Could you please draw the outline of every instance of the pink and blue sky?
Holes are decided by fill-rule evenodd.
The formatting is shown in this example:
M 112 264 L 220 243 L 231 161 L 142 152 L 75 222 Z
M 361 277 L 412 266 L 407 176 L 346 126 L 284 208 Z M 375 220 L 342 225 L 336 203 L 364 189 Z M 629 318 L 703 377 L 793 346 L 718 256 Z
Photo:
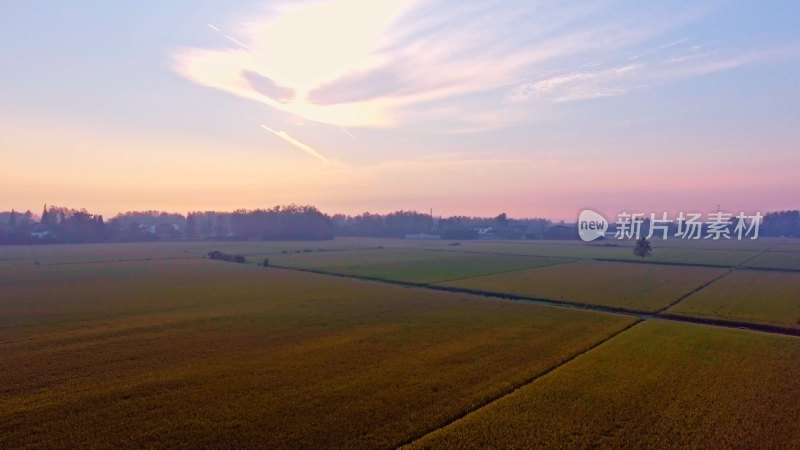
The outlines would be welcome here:
M 287 203 L 312 204 L 329 213 L 387 212 L 400 209 L 433 210 L 437 214 L 536 216 L 571 220 L 586 206 L 613 216 L 620 210 L 669 211 L 762 211 L 800 207 L 800 2 L 611 1 L 417 1 L 405 0 L 80 2 L 5 1 L 0 16 L 0 210 L 39 210 L 44 203 L 84 208 L 111 216 L 119 211 L 149 209 L 180 211 L 267 207 Z

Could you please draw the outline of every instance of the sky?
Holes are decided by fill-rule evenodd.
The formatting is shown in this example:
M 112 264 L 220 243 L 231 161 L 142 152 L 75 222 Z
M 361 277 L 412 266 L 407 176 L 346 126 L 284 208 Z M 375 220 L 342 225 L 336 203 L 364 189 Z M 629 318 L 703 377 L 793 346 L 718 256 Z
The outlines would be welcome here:
M 97 2 L 80 0 L 61 2 L 0 0 L 0 210 L 40 210 L 44 203 L 88 210 L 108 216 L 127 210 L 187 211 L 269 207 L 280 204 L 311 204 L 330 214 L 433 209 L 435 215 L 499 215 L 574 220 L 581 209 L 592 208 L 610 217 L 621 211 L 661 212 L 768 211 L 800 207 L 800 2 L 740 1 L 544 1 L 398 0 Z

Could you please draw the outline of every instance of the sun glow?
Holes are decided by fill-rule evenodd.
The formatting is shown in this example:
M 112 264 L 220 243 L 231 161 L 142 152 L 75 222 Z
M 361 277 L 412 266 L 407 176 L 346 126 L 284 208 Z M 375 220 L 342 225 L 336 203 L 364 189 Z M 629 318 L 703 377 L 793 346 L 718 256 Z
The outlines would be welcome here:
M 309 120 L 343 126 L 380 126 L 389 124 L 392 120 L 388 111 L 390 104 L 384 99 L 370 101 L 317 104 L 311 101 L 310 94 L 320 87 L 352 74 L 375 69 L 386 62 L 376 52 L 381 44 L 381 33 L 411 2 L 407 0 L 337 0 L 328 2 L 291 6 L 280 9 L 277 16 L 247 24 L 242 31 L 244 43 L 233 49 L 217 50 L 187 49 L 176 56 L 176 71 L 196 83 L 220 89 L 242 97 L 265 103 L 273 107 Z

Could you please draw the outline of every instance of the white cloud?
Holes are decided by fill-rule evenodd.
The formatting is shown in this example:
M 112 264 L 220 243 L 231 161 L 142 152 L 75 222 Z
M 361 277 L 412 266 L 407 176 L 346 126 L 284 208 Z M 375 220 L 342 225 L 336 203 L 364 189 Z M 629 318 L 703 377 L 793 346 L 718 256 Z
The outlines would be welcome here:
M 509 91 L 507 98 L 512 102 L 527 102 L 535 100 L 545 100 L 557 102 L 567 102 L 621 95 L 636 89 L 662 84 L 675 80 L 700 76 L 758 63 L 769 62 L 792 57 L 792 47 L 760 52 L 720 56 L 709 52 L 698 53 L 695 45 L 683 53 L 667 57 L 659 54 L 658 50 L 674 47 L 677 43 L 659 47 L 661 48 L 650 53 L 648 58 L 638 54 L 636 64 L 626 64 L 610 67 L 604 67 L 600 65 L 583 66 L 582 70 L 565 72 L 520 84 Z
M 237 46 L 229 49 L 183 49 L 175 55 L 175 70 L 192 82 L 258 101 L 305 120 L 345 127 L 384 127 L 419 122 L 421 110 L 454 111 L 448 114 L 423 113 L 427 123 L 446 122 L 448 131 L 488 128 L 492 126 L 464 120 L 454 125 L 460 115 L 474 115 L 475 111 L 501 117 L 495 124 L 518 120 L 519 105 L 541 102 L 564 102 L 619 95 L 647 86 L 728 69 L 764 60 L 732 52 L 722 57 L 693 38 L 675 38 L 674 31 L 702 15 L 703 7 L 676 12 L 668 17 L 654 13 L 644 4 L 618 6 L 615 1 L 555 3 L 433 0 L 332 0 L 292 3 L 262 18 L 249 18 L 235 34 L 243 38 L 236 40 L 212 27 Z M 474 110 L 464 111 L 465 104 Z

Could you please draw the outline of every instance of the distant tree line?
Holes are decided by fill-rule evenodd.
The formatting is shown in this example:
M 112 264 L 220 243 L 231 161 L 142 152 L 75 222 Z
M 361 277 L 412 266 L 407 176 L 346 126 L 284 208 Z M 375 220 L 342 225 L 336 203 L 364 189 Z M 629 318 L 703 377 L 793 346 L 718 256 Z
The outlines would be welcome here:
M 356 216 L 347 216 L 340 214 L 334 215 L 332 219 L 336 235 L 341 236 L 386 237 L 402 237 L 408 234 L 430 233 L 433 229 L 433 218 L 427 214 L 423 214 L 413 211 L 399 211 L 383 215 L 366 213 Z
M 131 211 L 120 214 L 107 221 L 100 215 L 91 213 L 86 210 L 45 205 L 40 218 L 29 212 L 0 212 L 0 244 L 66 243 L 190 239 L 206 239 L 321 240 L 341 236 L 366 237 L 425 237 L 461 240 L 472 239 L 577 239 L 577 230 L 573 224 L 554 224 L 545 219 L 513 219 L 502 213 L 495 217 L 478 217 L 456 216 L 440 218 L 414 211 L 398 211 L 383 215 L 367 213 L 351 216 L 339 214 L 330 217 L 311 206 L 288 205 L 264 209 L 247 210 L 242 209 L 231 212 L 201 211 L 191 212 L 186 215 L 156 211 Z M 800 210 L 791 210 L 767 213 L 760 228 L 760 236 L 800 237 Z
M 439 220 L 438 227 L 442 238 L 449 239 L 545 239 L 549 238 L 548 231 L 553 225 L 549 220 L 540 218 L 526 219 L 512 219 L 507 217 L 506 213 L 502 213 L 495 217 L 491 218 L 455 216 Z
M 219 239 L 314 240 L 331 239 L 334 235 L 333 223 L 330 217 L 311 206 L 277 206 L 271 209 L 239 210 L 230 213 L 210 211 L 202 212 L 191 212 L 186 215 L 156 211 L 131 211 L 118 215 L 107 221 L 101 215 L 93 214 L 84 209 L 74 209 L 46 205 L 39 219 L 29 211 L 23 214 L 13 211 L 0 214 L 0 244 L 71 243 L 125 241 L 144 241 L 186 239 Z
M 334 235 L 334 229 L 332 219 L 312 206 L 301 206 L 292 205 L 283 207 L 277 206 L 271 209 L 241 210 L 234 211 L 230 216 L 230 230 L 233 236 L 243 239 L 257 238 L 267 240 L 319 240 L 332 239 Z
M 761 234 L 765 236 L 792 237 L 800 237 L 800 210 L 787 210 L 767 213 L 764 217 L 761 229 Z

